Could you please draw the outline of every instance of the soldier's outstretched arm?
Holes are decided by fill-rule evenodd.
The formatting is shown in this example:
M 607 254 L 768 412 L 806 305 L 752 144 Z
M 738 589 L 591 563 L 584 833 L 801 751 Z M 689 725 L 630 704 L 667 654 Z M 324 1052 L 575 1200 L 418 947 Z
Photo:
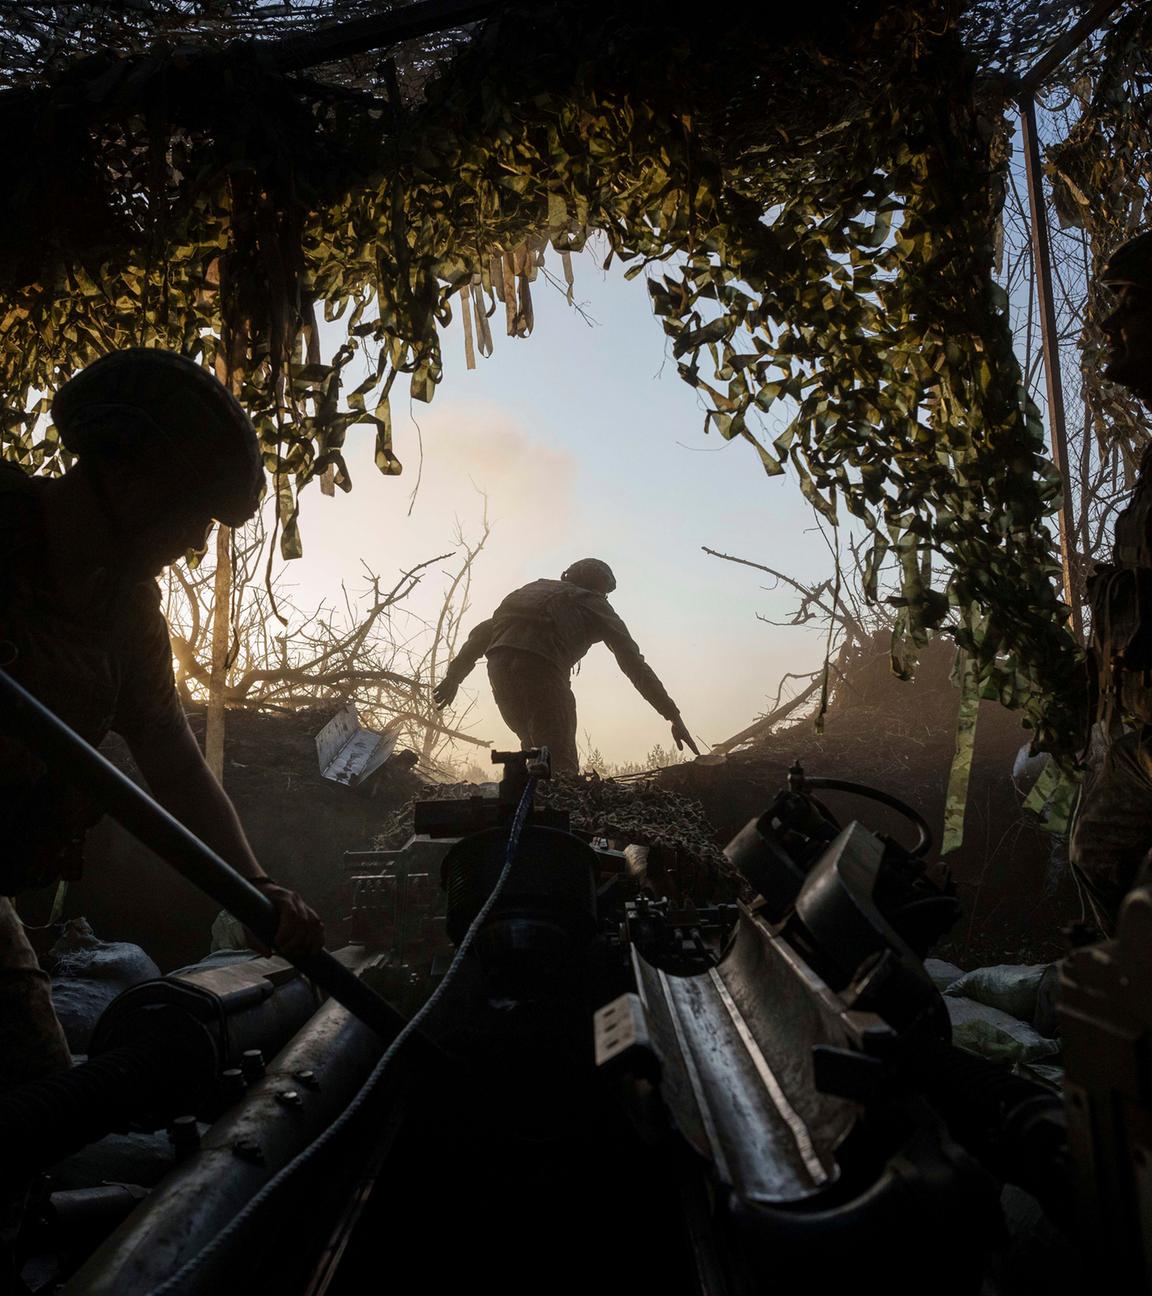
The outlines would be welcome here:
M 700 753 L 681 717 L 679 709 L 651 667 L 646 661 L 624 623 L 604 599 L 603 606 L 598 613 L 603 640 L 615 657 L 620 668 L 641 695 L 664 718 L 670 722 L 673 741 L 681 751 L 686 744 L 696 755 Z
M 683 750 L 685 744 L 695 755 L 700 755 L 699 749 L 691 736 L 678 711 L 671 723 L 672 737 L 676 744 L 678 750 Z
M 442 679 L 433 689 L 433 698 L 438 708 L 442 709 L 451 704 L 461 684 L 490 645 L 493 629 L 493 622 L 491 618 L 478 624 L 469 635 L 460 651 L 449 665 Z

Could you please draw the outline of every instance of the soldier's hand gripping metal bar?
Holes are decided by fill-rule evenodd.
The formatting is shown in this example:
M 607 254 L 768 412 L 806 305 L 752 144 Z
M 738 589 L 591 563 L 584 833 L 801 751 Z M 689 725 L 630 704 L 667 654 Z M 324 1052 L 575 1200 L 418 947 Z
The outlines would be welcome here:
M 275 904 L 7 674 L 0 669 L 0 728 L 20 738 L 58 772 L 78 783 L 113 818 L 193 884 L 227 910 L 268 945 L 273 947 L 278 917 Z M 324 949 L 316 954 L 289 960 L 322 989 L 377 1032 L 387 1042 L 393 1041 L 405 1024 L 405 1018 Z M 420 1036 L 410 1042 L 420 1049 L 430 1048 Z

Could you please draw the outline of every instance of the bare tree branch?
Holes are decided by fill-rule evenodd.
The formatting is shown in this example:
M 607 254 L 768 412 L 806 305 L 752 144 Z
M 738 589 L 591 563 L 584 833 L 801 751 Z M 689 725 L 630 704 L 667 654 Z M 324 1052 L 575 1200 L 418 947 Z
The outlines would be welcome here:
M 735 735 L 721 743 L 714 744 L 712 749 L 714 753 L 725 754 L 746 742 L 770 733 L 772 729 L 816 695 L 821 686 L 823 672 L 815 672 L 814 677 L 808 686 L 793 698 Z

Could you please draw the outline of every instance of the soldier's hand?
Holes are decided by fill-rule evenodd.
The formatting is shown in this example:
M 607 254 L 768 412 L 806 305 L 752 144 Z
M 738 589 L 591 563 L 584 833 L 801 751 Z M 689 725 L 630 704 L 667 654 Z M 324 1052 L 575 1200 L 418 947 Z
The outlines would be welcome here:
M 274 943 L 276 950 L 290 958 L 298 958 L 317 953 L 324 946 L 325 930 L 320 918 L 295 891 L 269 882 L 259 888 L 273 903 L 277 912 L 278 923 Z M 254 948 L 261 949 L 263 944 L 252 933 L 248 933 Z
M 695 755 L 700 755 L 699 750 L 686 727 L 681 717 L 677 715 L 671 724 L 671 732 L 678 750 L 682 750 L 686 744 Z
M 433 691 L 433 698 L 438 709 L 443 709 L 451 704 L 457 693 L 458 685 L 444 678 L 435 687 Z

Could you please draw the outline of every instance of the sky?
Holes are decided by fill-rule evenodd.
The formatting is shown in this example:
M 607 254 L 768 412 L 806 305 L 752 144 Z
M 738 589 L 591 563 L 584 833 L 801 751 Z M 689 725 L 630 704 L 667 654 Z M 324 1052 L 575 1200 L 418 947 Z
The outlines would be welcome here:
M 591 250 L 575 258 L 577 311 L 542 277 L 533 286 L 535 329 L 527 340 L 495 334 L 494 353 L 468 371 L 459 317 L 443 332 L 444 377 L 430 405 L 410 401 L 399 379 L 393 398 L 395 451 L 405 465 L 400 477 L 382 477 L 372 464 L 373 429 L 352 428 L 345 449 L 354 489 L 327 499 L 311 484 L 302 495 L 300 521 L 305 556 L 285 566 L 283 579 L 298 606 L 307 607 L 363 585 L 361 560 L 385 578 L 454 547 L 457 524 L 467 538 L 477 536 L 486 492 L 493 532 L 476 564 L 465 630 L 491 613 L 505 593 L 538 577 L 555 577 L 578 557 L 597 556 L 612 565 L 619 585 L 611 599 L 702 745 L 724 740 L 753 721 L 770 704 L 783 672 L 814 669 L 821 660 L 822 638 L 816 631 L 768 626 L 755 615 L 786 620 L 797 599 L 761 573 L 707 556 L 702 545 L 777 567 L 802 580 L 830 575 L 833 560 L 793 477 L 768 478 L 752 446 L 703 434 L 703 410 L 694 391 L 679 378 L 641 277 L 629 283 L 615 267 L 604 273 Z M 603 645 L 595 645 L 574 678 L 582 746 L 617 762 L 640 760 L 658 743 L 669 746 L 669 727 L 635 692 Z M 461 692 L 474 703 L 467 724 L 474 735 L 505 746 L 512 738 L 492 702 L 482 662 Z M 436 614 L 452 563 L 450 559 L 432 569 L 408 605 L 421 616 Z M 322 340 L 327 354 L 341 341 L 338 323 Z

